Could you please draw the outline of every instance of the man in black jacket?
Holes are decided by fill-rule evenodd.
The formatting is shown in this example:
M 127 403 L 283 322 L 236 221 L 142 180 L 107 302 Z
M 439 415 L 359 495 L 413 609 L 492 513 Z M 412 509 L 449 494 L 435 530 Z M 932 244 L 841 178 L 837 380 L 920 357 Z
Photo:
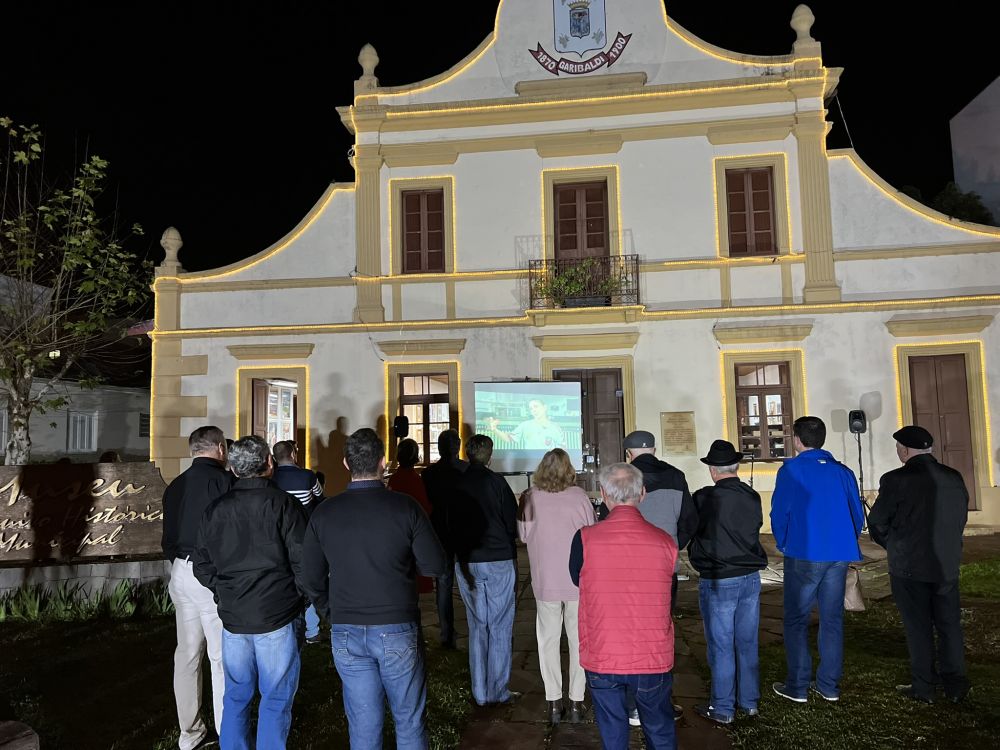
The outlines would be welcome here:
M 447 532 L 448 507 L 454 498 L 458 484 L 469 464 L 459 459 L 461 441 L 458 431 L 449 428 L 440 434 L 438 440 L 439 460 L 425 469 L 421 475 L 432 510 L 431 517 L 432 524 L 444 548 L 447 560 L 446 572 L 436 579 L 436 592 L 441 644 L 447 648 L 455 648 L 453 591 L 454 581 L 454 551 Z
M 699 524 L 689 544 L 689 556 L 692 566 L 700 573 L 699 598 L 704 624 L 709 665 L 712 673 L 710 703 L 694 706 L 699 715 L 721 724 L 732 723 L 737 706 L 750 716 L 757 715 L 759 696 L 758 629 L 759 620 L 760 570 L 767 566 L 767 558 L 758 538 L 763 518 L 760 496 L 737 476 L 742 455 L 727 441 L 715 440 L 708 455 L 700 460 L 708 466 L 714 485 L 697 490 L 693 498 Z
M 334 662 L 343 684 L 343 697 L 352 747 L 381 747 L 385 695 L 394 719 L 398 747 L 427 747 L 428 737 L 425 715 L 426 686 L 423 656 L 418 637 L 419 615 L 415 573 L 435 577 L 444 573 L 445 554 L 423 509 L 408 495 L 387 490 L 381 481 L 385 470 L 385 445 L 373 430 L 363 427 L 346 440 L 344 462 L 352 477 L 345 491 L 321 504 L 310 519 L 304 545 L 305 585 L 309 597 L 330 621 Z
M 162 545 L 165 559 L 172 562 L 168 591 L 175 608 L 177 647 L 175 652 L 173 685 L 180 729 L 179 748 L 185 750 L 201 747 L 214 740 L 200 715 L 202 688 L 202 667 L 206 649 L 211 667 L 215 726 L 217 731 L 221 729 L 225 681 L 221 653 L 223 624 L 220 620 L 214 595 L 194 577 L 192 561 L 202 518 L 209 504 L 229 491 L 234 478 L 225 468 L 227 452 L 225 434 L 216 426 L 202 426 L 189 436 L 189 449 L 193 459 L 191 466 L 170 483 L 163 495 Z
M 512 632 L 514 616 L 516 571 L 517 501 L 506 479 L 487 468 L 492 456 L 493 442 L 488 436 L 476 434 L 468 441 L 466 449 L 470 464 L 459 484 L 459 492 L 449 510 L 449 535 L 458 560 L 455 573 L 466 609 L 469 628 L 469 655 L 473 697 L 479 705 L 506 703 L 516 697 L 509 689 L 512 653 Z
M 905 426 L 895 433 L 897 455 L 904 466 L 882 475 L 878 496 L 869 515 L 868 522 L 871 539 L 887 549 L 892 593 L 903 621 L 911 663 L 911 684 L 896 686 L 900 693 L 915 700 L 932 703 L 938 675 L 948 698 L 956 703 L 963 700 L 969 689 L 964 662 L 963 640 L 960 622 L 959 574 L 963 533 L 967 518 L 969 498 L 962 476 L 959 472 L 938 462 L 930 453 L 934 438 L 923 427 Z M 934 630 L 938 635 L 937 672 L 935 672 Z
M 231 469 L 237 478 L 231 491 L 211 504 L 206 511 L 199 531 L 193 572 L 200 582 L 215 593 L 223 625 L 222 650 L 226 684 L 220 741 L 223 749 L 253 747 L 250 735 L 250 705 L 258 689 L 261 694 L 255 747 L 279 750 L 284 748 L 291 722 L 291 707 L 298 685 L 305 602 L 302 595 L 301 545 L 307 518 L 300 501 L 276 487 L 270 480 L 274 463 L 265 440 L 255 435 L 236 440 L 229 456 Z

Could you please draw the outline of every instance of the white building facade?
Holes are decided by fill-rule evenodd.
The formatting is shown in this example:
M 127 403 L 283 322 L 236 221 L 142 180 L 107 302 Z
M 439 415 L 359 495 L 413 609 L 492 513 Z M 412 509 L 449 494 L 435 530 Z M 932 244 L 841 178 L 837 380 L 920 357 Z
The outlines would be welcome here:
M 1000 230 L 950 220 L 908 199 L 875 175 L 853 151 L 827 151 L 824 101 L 834 93 L 841 71 L 825 66 L 808 9 L 800 6 L 791 22 L 797 38 L 790 56 L 761 59 L 715 48 L 669 21 L 657 0 L 573 2 L 501 1 L 494 33 L 455 67 L 425 82 L 390 88 L 378 85 L 376 51 L 366 46 L 352 104 L 338 110 L 355 137 L 355 183 L 332 185 L 300 224 L 275 245 L 231 267 L 185 274 L 177 259 L 180 237 L 168 229 L 155 288 L 151 454 L 167 480 L 187 467 L 187 436 L 196 426 L 213 422 L 230 434 L 297 435 L 309 466 L 326 472 L 330 492 L 345 480 L 341 459 L 345 436 L 366 425 L 387 433 L 395 415 L 406 413 L 430 455 L 435 434 L 449 423 L 471 435 L 473 382 L 509 379 L 579 379 L 585 392 L 585 439 L 601 464 L 620 460 L 622 434 L 644 428 L 659 436 L 660 454 L 686 472 L 692 489 L 710 481 L 698 459 L 721 436 L 755 456 L 754 483 L 767 502 L 796 417 L 811 413 L 827 421 L 829 450 L 858 471 L 858 448 L 848 428 L 848 411 L 863 408 L 870 424 L 861 444 L 866 490 L 897 463 L 891 433 L 916 420 L 936 435 L 940 457 L 964 471 L 973 497 L 970 523 L 1000 524 L 995 433 L 1000 361 Z

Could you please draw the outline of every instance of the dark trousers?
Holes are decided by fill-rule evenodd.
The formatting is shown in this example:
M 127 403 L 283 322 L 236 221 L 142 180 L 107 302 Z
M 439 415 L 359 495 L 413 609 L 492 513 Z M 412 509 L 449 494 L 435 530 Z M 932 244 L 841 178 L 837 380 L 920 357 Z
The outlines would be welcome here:
M 958 580 L 943 582 L 922 582 L 891 575 L 891 590 L 903 622 L 910 659 L 913 693 L 930 698 L 934 695 L 935 684 L 940 681 L 948 697 L 963 697 L 968 687 L 964 662 L 963 639 L 960 622 L 960 604 Z M 937 647 L 935 652 L 935 629 L 937 633 Z
M 450 645 L 454 645 L 455 640 L 453 595 L 455 559 L 453 552 L 446 551 L 447 562 L 447 571 L 441 576 L 436 579 L 436 600 L 440 631 L 440 643 Z

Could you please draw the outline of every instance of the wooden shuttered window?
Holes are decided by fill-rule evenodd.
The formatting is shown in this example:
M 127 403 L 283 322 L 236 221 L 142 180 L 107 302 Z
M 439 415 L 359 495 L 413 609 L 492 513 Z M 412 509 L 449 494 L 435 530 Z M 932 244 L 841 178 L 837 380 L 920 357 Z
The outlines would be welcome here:
M 556 211 L 555 232 L 555 259 L 582 259 L 609 255 L 608 212 L 608 191 L 606 181 L 588 183 L 570 184 L 558 184 L 554 186 Z
M 444 190 L 440 189 L 406 191 L 402 191 L 402 214 L 403 260 L 402 267 L 404 273 L 424 273 L 445 272 Z
M 726 182 L 729 242 L 729 253 L 730 257 L 773 255 L 778 253 L 775 229 L 775 211 L 772 167 L 725 170 Z

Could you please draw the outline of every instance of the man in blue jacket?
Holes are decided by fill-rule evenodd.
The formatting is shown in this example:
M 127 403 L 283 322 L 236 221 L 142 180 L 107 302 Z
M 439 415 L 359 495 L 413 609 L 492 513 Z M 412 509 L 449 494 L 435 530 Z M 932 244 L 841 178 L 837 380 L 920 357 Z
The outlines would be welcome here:
M 798 455 L 784 463 L 777 473 L 770 518 L 777 546 L 784 556 L 784 632 L 787 667 L 786 681 L 772 685 L 775 694 L 798 703 L 806 703 L 809 688 L 826 701 L 839 701 L 839 683 L 842 672 L 843 644 L 843 602 L 848 561 L 861 561 L 859 535 L 865 520 L 854 473 L 823 449 L 827 429 L 820 418 L 805 415 L 793 424 L 793 445 Z M 815 681 L 811 682 L 812 660 L 808 643 L 808 627 L 811 609 L 818 603 L 820 660 Z

